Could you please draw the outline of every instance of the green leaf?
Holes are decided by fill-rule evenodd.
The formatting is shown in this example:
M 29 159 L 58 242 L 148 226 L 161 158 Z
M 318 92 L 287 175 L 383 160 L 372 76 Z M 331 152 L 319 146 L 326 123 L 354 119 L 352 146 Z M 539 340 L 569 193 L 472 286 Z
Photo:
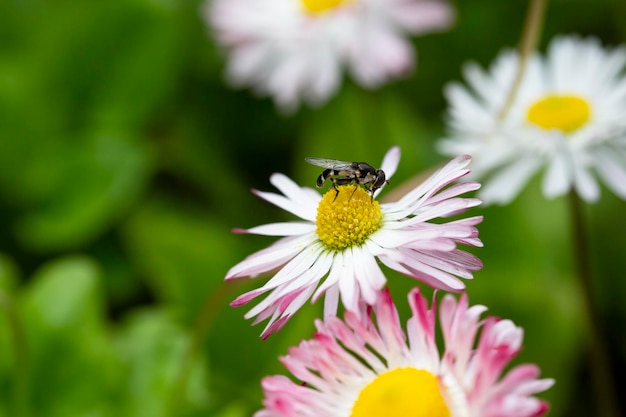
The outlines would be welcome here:
M 20 274 L 17 266 L 13 260 L 8 256 L 6 254 L 0 253 L 0 289 L 9 293 L 13 292 L 17 284 Z
M 4 352 L 0 357 L 0 416 L 6 415 L 5 411 L 11 415 L 11 409 L 19 410 L 18 404 L 22 399 L 18 398 L 21 394 L 18 387 L 19 372 L 18 367 L 22 365 L 16 358 L 20 354 L 16 352 L 22 348 L 20 318 L 16 310 L 14 297 L 18 274 L 17 267 L 11 258 L 0 253 L 0 352 Z
M 102 301 L 98 292 L 98 267 L 93 261 L 84 257 L 71 257 L 47 264 L 38 271 L 25 291 L 24 298 L 24 304 L 31 319 L 36 319 L 44 330 L 89 329 L 102 318 Z
M 139 208 L 125 225 L 123 236 L 130 254 L 146 276 L 150 286 L 158 295 L 160 299 L 180 305 L 186 317 L 190 319 L 195 317 L 201 306 L 213 291 L 221 285 L 228 269 L 244 257 L 240 243 L 240 237 L 233 235 L 228 225 L 191 205 L 187 205 L 182 202 L 161 198 L 153 198 Z
M 15 226 L 17 234 L 22 244 L 34 251 L 48 251 L 75 248 L 88 242 L 104 232 L 134 203 L 145 187 L 151 171 L 150 154 L 147 149 L 119 133 L 109 133 L 101 132 L 88 141 L 69 149 L 64 156 L 58 155 L 54 163 L 63 174 L 54 188 L 54 193 L 39 204 L 20 216 Z
M 126 373 L 120 389 L 124 397 L 122 401 L 122 415 L 130 417 L 149 417 L 184 416 L 191 415 L 207 408 L 210 400 L 207 385 L 207 364 L 202 355 L 189 356 L 190 339 L 187 332 L 173 319 L 171 314 L 162 310 L 144 310 L 133 314 L 126 319 L 122 329 L 118 335 L 118 348 L 126 366 Z M 180 387 L 182 383 L 182 393 L 177 402 L 173 402 L 175 394 Z M 187 365 L 191 369 L 186 380 L 181 380 Z
M 119 363 L 114 354 L 105 329 L 98 268 L 90 259 L 83 257 L 69 257 L 49 263 L 38 271 L 23 293 L 21 308 L 27 335 L 27 350 L 29 369 L 31 411 L 35 416 L 52 417 L 91 415 L 104 417 L 114 404 L 110 401 L 119 371 Z

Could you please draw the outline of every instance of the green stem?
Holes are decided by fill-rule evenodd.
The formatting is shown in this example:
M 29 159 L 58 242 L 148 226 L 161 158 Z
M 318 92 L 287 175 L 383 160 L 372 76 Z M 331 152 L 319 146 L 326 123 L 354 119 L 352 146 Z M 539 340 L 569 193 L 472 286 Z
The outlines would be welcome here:
M 514 79 L 511 85 L 502 107 L 498 115 L 498 121 L 502 122 L 505 118 L 515 100 L 518 91 L 524 76 L 528 60 L 537 46 L 540 36 L 544 18 L 547 0 L 531 0 L 526 16 L 519 48 L 519 60 Z
M 7 318 L 11 334 L 12 346 L 14 353 L 14 385 L 13 389 L 15 413 L 19 416 L 25 417 L 29 416 L 28 397 L 29 380 L 28 361 L 28 356 L 26 339 L 20 317 L 11 297 L 2 290 L 0 290 L 0 307 L 4 312 Z
M 597 415 L 604 417 L 619 417 L 613 374 L 611 370 L 610 355 L 606 344 L 601 317 L 596 301 L 589 259 L 588 238 L 584 224 L 581 199 L 572 190 L 569 194 L 569 205 L 572 231 L 573 235 L 573 250 L 579 281 L 583 294 L 584 305 L 587 313 L 590 343 L 590 363 L 597 401 L 596 407 Z
M 217 313 L 224 305 L 226 300 L 241 283 L 222 283 L 218 288 L 207 297 L 194 323 L 189 344 L 182 360 L 178 375 L 173 385 L 168 406 L 169 406 L 167 415 L 174 416 L 180 415 L 181 404 L 183 397 L 195 360 Z

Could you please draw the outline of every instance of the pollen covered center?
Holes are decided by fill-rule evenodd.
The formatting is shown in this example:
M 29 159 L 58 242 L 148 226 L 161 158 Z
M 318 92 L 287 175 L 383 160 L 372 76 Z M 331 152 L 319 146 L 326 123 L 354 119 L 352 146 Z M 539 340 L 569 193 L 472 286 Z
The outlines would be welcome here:
M 588 102 L 583 98 L 573 95 L 549 95 L 534 103 L 529 109 L 527 115 L 527 121 L 545 129 L 558 129 L 566 133 L 571 133 L 578 129 L 587 123 L 591 115 L 591 108 Z
M 310 13 L 318 13 L 330 10 L 339 6 L 350 0 L 300 0 L 306 11 Z
M 316 219 L 317 233 L 321 241 L 328 247 L 335 250 L 342 250 L 347 247 L 355 245 L 361 245 L 369 235 L 379 229 L 382 219 L 382 214 L 379 203 L 373 199 L 364 189 L 356 185 L 338 186 L 338 193 L 332 188 L 324 195 L 318 206 Z
M 353 406 L 350 417 L 450 417 L 450 412 L 440 390 L 439 382 L 433 374 L 428 371 L 407 367 L 405 368 L 397 368 L 379 375 L 361 390 L 358 397 Z

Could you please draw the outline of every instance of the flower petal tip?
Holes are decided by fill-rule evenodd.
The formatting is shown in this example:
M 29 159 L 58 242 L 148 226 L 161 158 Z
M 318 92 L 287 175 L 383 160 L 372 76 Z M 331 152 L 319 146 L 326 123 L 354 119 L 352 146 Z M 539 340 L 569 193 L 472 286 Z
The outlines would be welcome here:
M 389 149 L 389 150 L 385 156 L 385 158 L 392 158 L 392 160 L 399 160 L 401 156 L 401 148 L 398 146 L 393 146 L 393 147 Z
M 460 155 L 459 155 L 455 158 L 454 159 L 455 162 L 463 163 L 463 166 L 468 166 L 472 159 L 471 155 L 467 154 L 462 154 Z
M 291 315 L 286 315 L 278 319 L 270 325 L 262 332 L 260 336 L 262 340 L 267 340 L 268 337 L 272 334 L 279 331 L 286 323 L 291 317 Z

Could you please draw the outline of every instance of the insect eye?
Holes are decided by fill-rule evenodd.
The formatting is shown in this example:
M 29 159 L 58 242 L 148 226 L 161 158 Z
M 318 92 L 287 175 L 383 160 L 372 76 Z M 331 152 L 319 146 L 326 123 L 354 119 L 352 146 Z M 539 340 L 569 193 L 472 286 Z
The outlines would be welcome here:
M 383 186 L 386 181 L 386 177 L 384 172 L 381 170 L 377 170 L 377 175 L 376 179 L 374 183 L 374 186 L 379 188 Z

